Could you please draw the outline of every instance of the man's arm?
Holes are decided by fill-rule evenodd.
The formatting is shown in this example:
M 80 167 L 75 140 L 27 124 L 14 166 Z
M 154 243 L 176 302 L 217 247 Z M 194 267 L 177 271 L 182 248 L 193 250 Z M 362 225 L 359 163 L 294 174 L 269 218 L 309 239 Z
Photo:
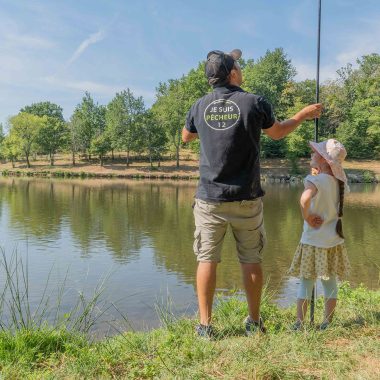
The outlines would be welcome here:
M 192 133 L 190 132 L 184 127 L 182 131 L 182 141 L 185 143 L 190 142 L 198 138 L 198 134 L 196 133 Z
M 297 113 L 291 118 L 287 120 L 280 122 L 276 120 L 272 127 L 263 130 L 268 136 L 275 140 L 278 140 L 283 138 L 296 129 L 300 124 L 306 120 L 310 120 L 312 119 L 319 118 L 322 111 L 322 103 L 318 103 L 307 106 Z

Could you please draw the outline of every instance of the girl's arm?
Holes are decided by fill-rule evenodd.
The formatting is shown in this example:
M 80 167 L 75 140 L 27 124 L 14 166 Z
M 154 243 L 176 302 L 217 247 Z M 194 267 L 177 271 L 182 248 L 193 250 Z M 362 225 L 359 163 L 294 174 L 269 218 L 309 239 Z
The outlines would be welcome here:
M 305 185 L 305 189 L 302 194 L 300 199 L 300 203 L 302 215 L 304 220 L 313 228 L 319 228 L 323 222 L 323 219 L 319 215 L 313 214 L 309 212 L 311 200 L 317 193 L 318 191 L 315 185 L 307 181 Z

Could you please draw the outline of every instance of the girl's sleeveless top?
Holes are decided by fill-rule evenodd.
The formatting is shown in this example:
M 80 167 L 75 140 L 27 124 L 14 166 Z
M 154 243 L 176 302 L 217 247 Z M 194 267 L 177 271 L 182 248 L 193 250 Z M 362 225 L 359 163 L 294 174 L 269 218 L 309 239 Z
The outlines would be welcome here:
M 303 232 L 301 238 L 301 243 L 323 248 L 329 248 L 344 243 L 344 240 L 336 232 L 336 225 L 338 218 L 339 194 L 339 186 L 336 178 L 327 174 L 322 173 L 314 176 L 309 175 L 304 179 L 304 183 L 311 182 L 318 190 L 317 194 L 312 198 L 310 208 L 310 213 L 319 215 L 323 218 L 323 222 L 320 228 L 316 229 L 311 227 L 306 221 L 304 221 Z

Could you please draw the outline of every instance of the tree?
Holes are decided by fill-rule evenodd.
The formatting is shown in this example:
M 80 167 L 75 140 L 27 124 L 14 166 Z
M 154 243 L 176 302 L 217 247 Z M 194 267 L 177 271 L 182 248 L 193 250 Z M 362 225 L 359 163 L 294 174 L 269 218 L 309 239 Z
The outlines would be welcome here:
M 40 129 L 43 124 L 47 122 L 47 117 L 45 116 L 41 117 L 23 112 L 15 116 L 10 119 L 11 129 L 10 134 L 14 135 L 18 140 L 20 144 L 20 147 L 25 156 L 27 163 L 27 167 L 30 168 L 29 156 L 30 156 L 32 149 L 36 142 L 38 135 Z
M 256 63 L 252 60 L 248 61 L 243 71 L 244 84 L 243 88 L 248 91 L 265 97 L 271 103 L 275 110 L 277 115 L 280 119 L 285 117 L 285 109 L 281 105 L 281 97 L 288 83 L 293 80 L 296 73 L 296 69 L 292 64 L 290 59 L 288 59 L 282 48 L 277 48 L 272 51 L 268 50 L 263 57 L 259 58 Z
M 181 143 L 181 133 L 185 120 L 185 116 L 188 109 L 184 101 L 185 96 L 183 87 L 181 87 L 181 80 L 169 80 L 168 84 L 164 84 L 160 83 L 159 87 L 156 89 L 157 93 L 157 100 L 152 109 L 155 118 L 165 130 L 172 145 L 176 151 L 176 165 L 179 169 L 179 155 Z
M 211 90 L 204 75 L 204 62 L 201 62 L 196 69 L 192 69 L 188 74 L 180 79 L 174 80 L 170 80 L 166 83 L 160 83 L 156 90 L 157 99 L 155 103 L 152 107 L 152 111 L 157 122 L 163 127 L 172 146 L 176 152 L 176 163 L 179 168 L 179 156 L 181 145 L 181 132 L 184 125 L 187 113 L 194 102 Z
M 294 78 L 296 71 L 290 60 L 284 52 L 282 48 L 276 48 L 275 50 L 266 52 L 264 56 L 260 58 L 255 62 L 252 60 L 248 60 L 243 71 L 244 84 L 243 88 L 248 91 L 265 97 L 273 106 L 276 116 L 280 120 L 286 118 L 287 110 L 289 105 L 284 99 L 287 95 L 287 86 Z M 273 140 L 263 134 L 261 141 L 261 154 L 265 157 L 279 157 L 284 156 L 286 149 L 286 145 L 284 140 Z
M 84 97 L 82 98 L 82 102 L 76 106 L 72 118 L 72 122 L 75 129 L 75 134 L 77 143 L 79 143 L 79 147 L 83 152 L 88 153 L 90 160 L 90 148 L 92 139 L 96 136 L 96 131 L 100 129 L 99 122 L 99 112 L 97 104 L 95 104 L 90 94 L 91 93 L 86 92 Z
M 291 118 L 293 115 L 306 106 L 314 102 L 316 83 L 314 80 L 307 80 L 300 82 L 289 82 L 283 93 L 282 98 L 280 101 L 282 104 L 287 103 L 285 108 L 286 110 L 285 118 Z M 313 140 L 314 134 L 313 121 L 305 121 L 285 138 L 286 150 L 285 155 L 292 160 L 296 160 L 297 157 L 304 157 L 309 155 L 310 150 L 309 141 Z
M 111 149 L 111 141 L 109 137 L 106 133 L 101 133 L 103 134 L 100 134 L 91 141 L 91 147 L 90 152 L 98 156 L 100 161 L 100 165 L 103 166 L 104 161 L 104 157 Z
M 144 141 L 145 149 L 147 150 L 151 167 L 153 167 L 153 160 L 158 160 L 158 166 L 160 166 L 160 162 L 162 158 L 162 154 L 167 150 L 167 144 L 168 140 L 164 129 L 154 118 L 152 112 L 147 111 L 144 116 L 143 124 L 144 136 Z
M 112 150 L 118 149 L 119 150 L 125 149 L 127 152 L 127 167 L 130 163 L 130 152 L 139 149 L 139 146 L 142 146 L 140 139 L 141 135 L 139 129 L 141 119 L 145 111 L 145 105 L 142 97 L 134 97 L 133 93 L 128 89 L 117 94 L 108 105 L 106 113 L 106 126 L 108 134 L 110 137 Z
M 370 54 L 363 57 L 357 60 L 358 68 L 353 69 L 352 65 L 348 65 L 338 71 L 339 78 L 328 86 L 326 90 L 326 98 L 329 105 L 328 113 L 334 126 L 334 134 L 345 146 L 348 152 L 349 157 L 356 158 L 375 158 L 380 156 L 380 54 Z
M 49 155 L 50 165 L 53 166 L 54 164 L 54 158 L 56 153 L 58 149 L 62 149 L 67 143 L 69 135 L 69 131 L 68 127 L 66 123 L 60 119 L 53 117 L 46 117 L 45 121 L 41 124 L 36 141 L 36 142 L 42 150 L 42 152 Z
M 16 136 L 14 134 L 10 134 L 3 139 L 0 146 L 1 156 L 11 161 L 13 169 L 15 166 L 15 162 L 21 154 L 22 152 L 20 147 L 20 143 Z
M 64 121 L 63 114 L 63 110 L 60 106 L 55 104 L 48 101 L 44 102 L 34 103 L 33 104 L 26 106 L 20 110 L 20 112 L 24 112 L 38 116 L 45 116 L 57 119 L 63 122 Z
M 0 123 L 0 144 L 1 144 L 5 137 L 4 131 L 2 123 Z
M 69 133 L 69 137 L 68 139 L 72 156 L 72 165 L 75 166 L 76 164 L 76 155 L 77 153 L 80 149 L 81 144 L 80 144 L 79 123 L 79 117 L 78 117 L 74 114 L 73 114 L 68 124 Z

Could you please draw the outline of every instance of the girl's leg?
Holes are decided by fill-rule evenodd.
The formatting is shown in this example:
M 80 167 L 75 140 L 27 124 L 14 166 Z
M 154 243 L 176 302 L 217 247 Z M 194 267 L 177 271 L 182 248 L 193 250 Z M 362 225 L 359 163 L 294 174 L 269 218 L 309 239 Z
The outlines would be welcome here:
M 323 280 L 321 281 L 323 286 L 324 291 L 325 303 L 325 309 L 324 324 L 331 323 L 336 305 L 337 301 L 337 297 L 338 291 L 336 278 L 335 276 L 331 276 L 328 280 Z
M 308 302 L 310 301 L 313 288 L 314 284 L 314 280 L 310 279 L 302 278 L 300 280 L 300 284 L 298 289 L 297 298 L 297 322 L 303 322 L 306 315 L 308 306 Z

